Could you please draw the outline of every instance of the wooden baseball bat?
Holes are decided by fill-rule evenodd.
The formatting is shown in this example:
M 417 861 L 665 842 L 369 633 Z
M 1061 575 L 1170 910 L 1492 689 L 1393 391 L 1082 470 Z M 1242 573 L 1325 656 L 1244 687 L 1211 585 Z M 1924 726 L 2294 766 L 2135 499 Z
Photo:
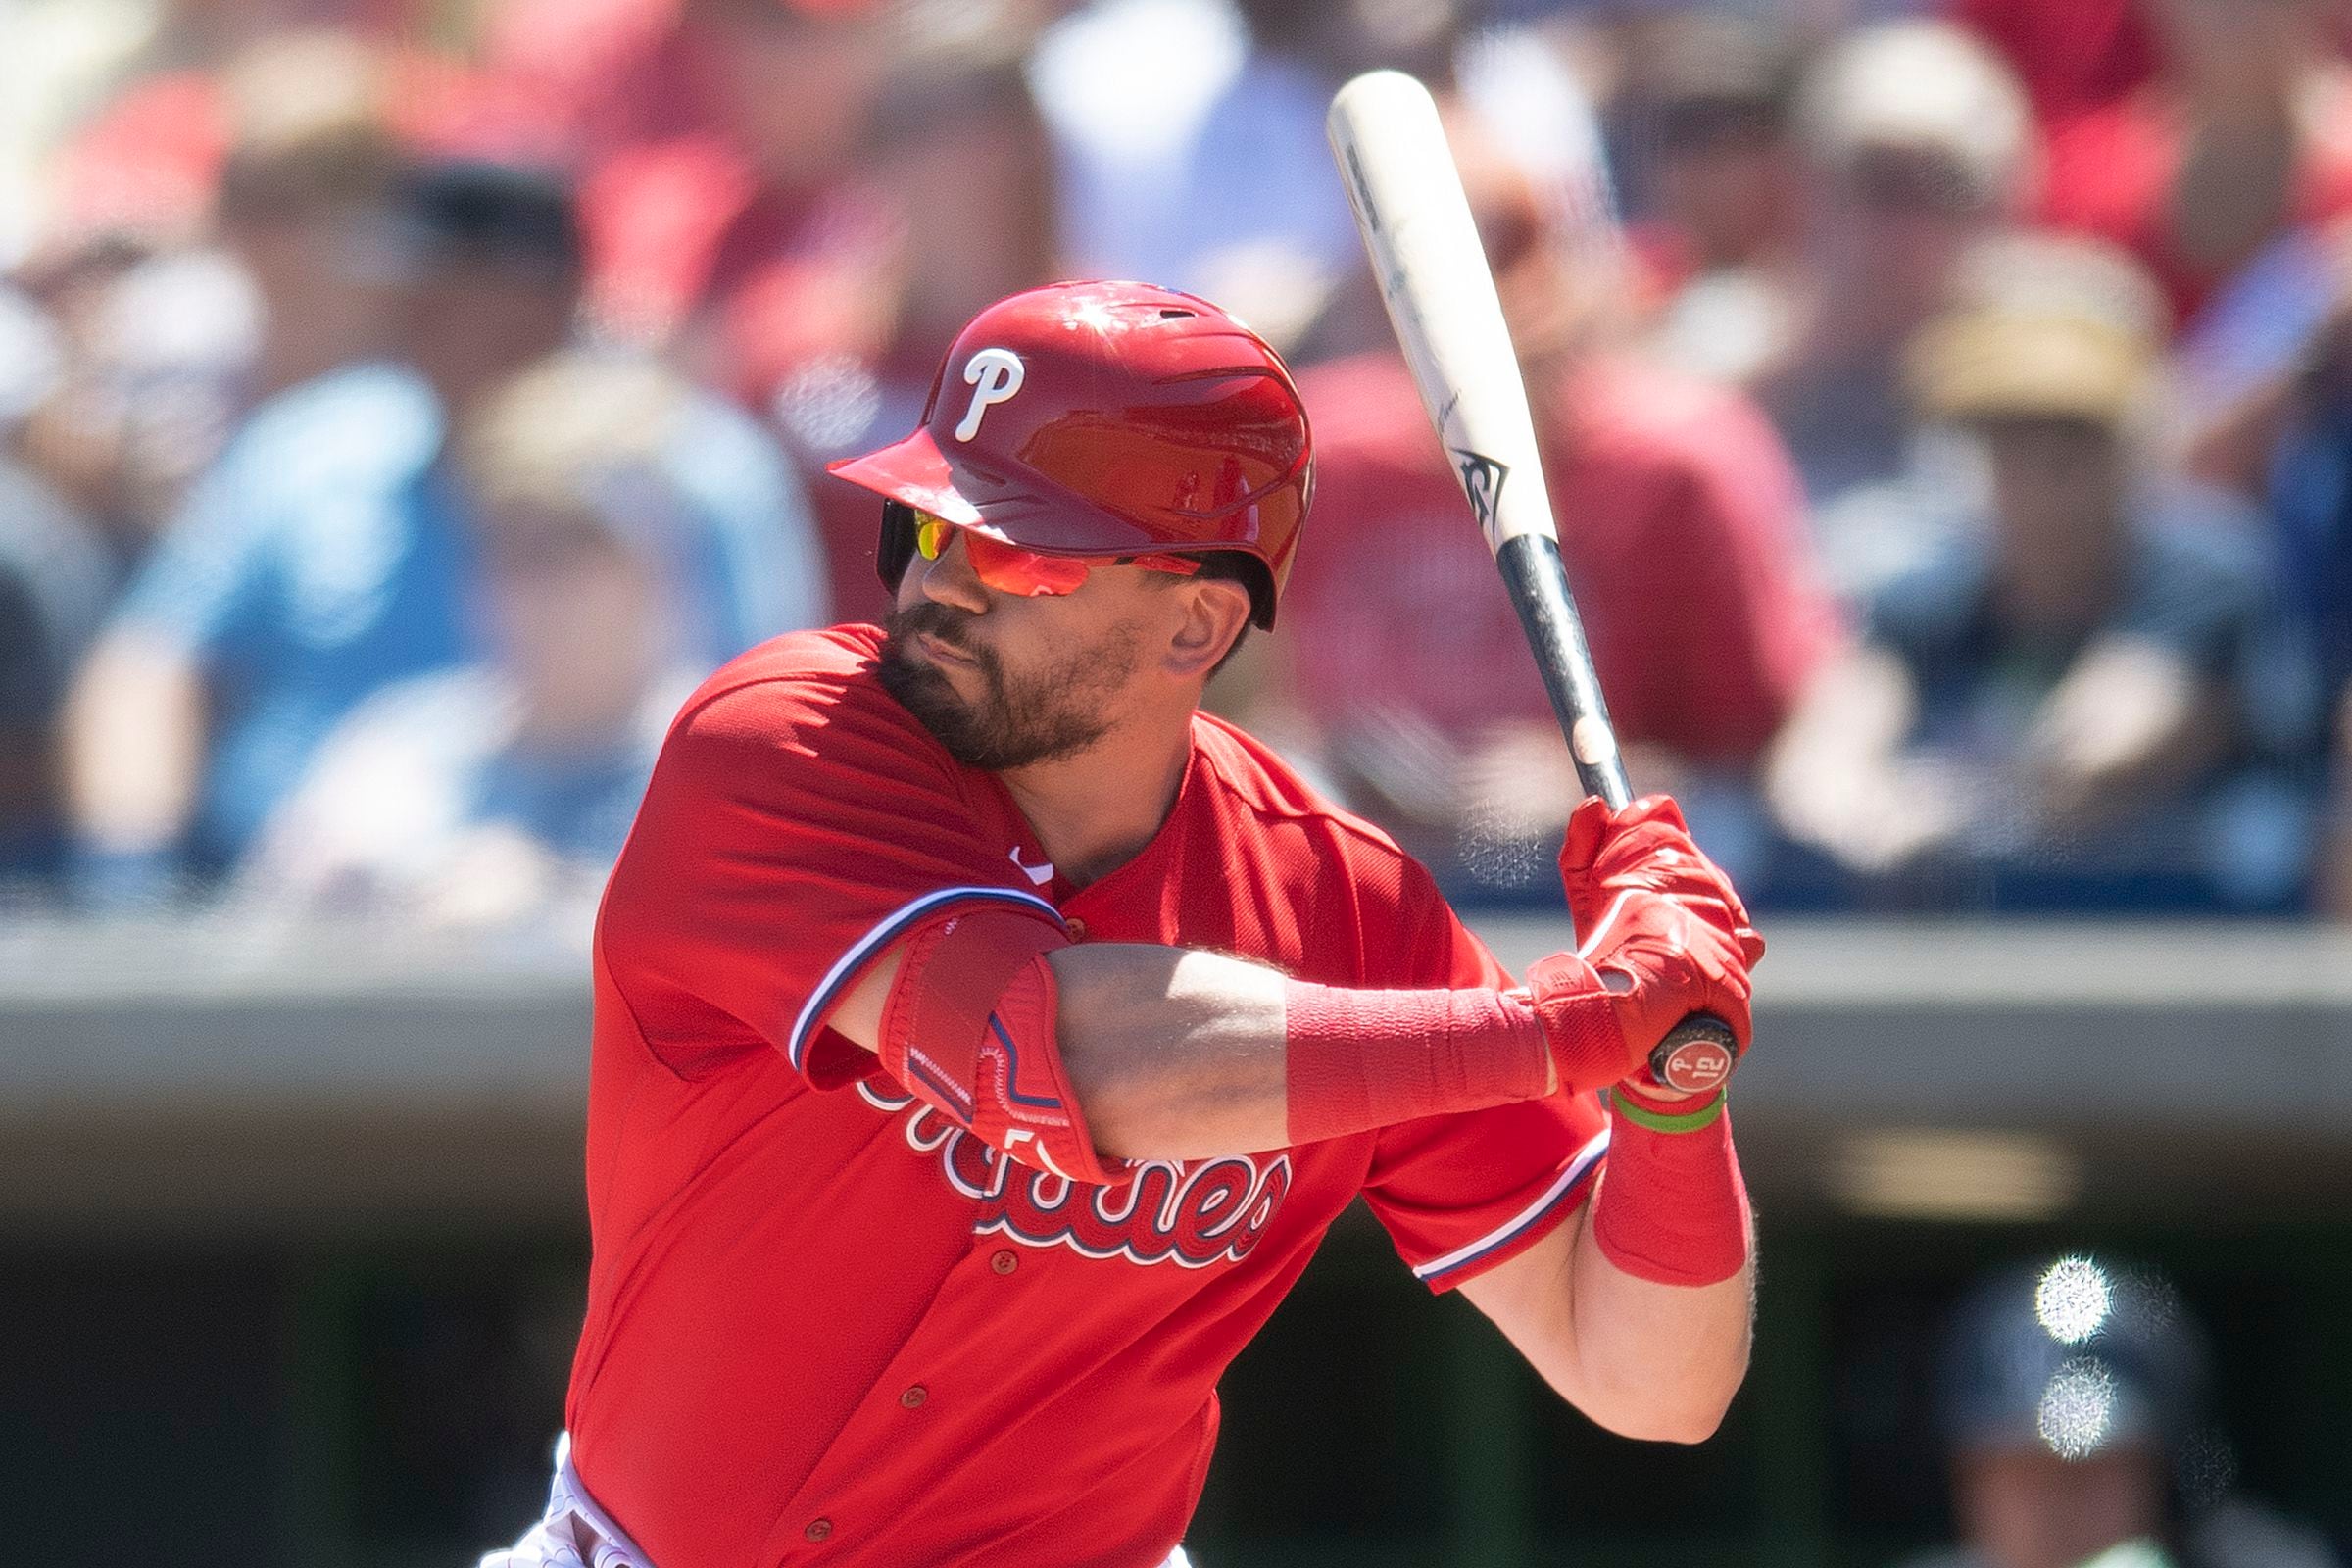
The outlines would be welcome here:
M 1337 92 L 1326 126 L 1381 295 L 1418 390 L 1516 608 L 1585 791 L 1620 808 L 1633 795 L 1563 565 L 1523 379 L 1467 200 L 1433 99 L 1421 82 L 1399 72 L 1380 71 L 1355 77 Z M 1711 1088 L 1728 1074 L 1737 1051 L 1729 1026 L 1708 1014 L 1692 1014 L 1652 1051 L 1649 1067 L 1660 1083 L 1693 1092 Z

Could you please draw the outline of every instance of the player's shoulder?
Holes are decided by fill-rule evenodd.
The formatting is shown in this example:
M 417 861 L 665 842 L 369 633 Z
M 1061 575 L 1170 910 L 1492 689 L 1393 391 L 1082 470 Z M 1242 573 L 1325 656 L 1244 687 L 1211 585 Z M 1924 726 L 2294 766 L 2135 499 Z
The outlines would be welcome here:
M 889 702 L 876 677 L 881 642 L 880 629 L 871 625 L 846 624 L 784 633 L 759 644 L 725 662 L 701 682 L 681 709 L 680 722 L 718 709 L 731 722 L 766 718 L 789 726 L 845 702 L 861 708 L 874 701 Z
M 1382 828 L 1327 799 L 1274 751 L 1231 721 L 1201 711 L 1193 718 L 1196 756 L 1229 825 L 1254 830 L 1263 839 L 1275 844 L 1288 835 L 1311 839 L 1328 868 L 1383 886 L 1435 890 L 1428 873 Z
M 795 759 L 849 760 L 864 765 L 892 762 L 896 769 L 947 775 L 953 771 L 944 750 L 882 686 L 877 671 L 882 633 L 872 625 L 847 624 L 783 634 L 759 645 L 727 662 L 701 683 L 678 710 L 664 743 L 665 752 L 732 752 L 748 750 L 773 754 L 781 766 Z

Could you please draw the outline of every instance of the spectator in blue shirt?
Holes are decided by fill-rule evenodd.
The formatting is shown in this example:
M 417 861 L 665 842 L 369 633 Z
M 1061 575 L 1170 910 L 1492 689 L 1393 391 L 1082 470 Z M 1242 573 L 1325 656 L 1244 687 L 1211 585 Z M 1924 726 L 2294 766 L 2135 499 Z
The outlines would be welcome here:
M 312 907 L 390 909 L 440 922 L 505 921 L 567 904 L 584 907 L 619 850 L 671 715 L 702 675 L 686 587 L 693 500 L 663 459 L 662 431 L 692 393 L 671 374 L 640 361 L 569 351 L 522 373 L 459 437 L 482 580 L 476 597 L 483 654 L 473 662 L 394 684 L 363 703 L 327 738 L 301 786 L 270 815 L 238 879 L 254 897 Z
M 2321 908 L 2339 919 L 2352 918 L 2352 301 L 2339 297 L 2322 319 L 2281 389 L 2285 427 L 2268 475 L 2291 619 L 2323 716 L 2328 802 L 2315 892 Z M 2331 243 L 2340 251 L 2352 242 L 2352 234 L 2337 234 Z
M 1984 460 L 1982 485 L 1913 483 L 1877 498 L 1871 530 L 1824 518 L 1829 546 L 1862 604 L 1865 642 L 1844 670 L 1814 687 L 1773 764 L 1774 797 L 1790 831 L 1865 876 L 1942 869 L 1926 889 L 1994 906 L 2181 904 L 2278 907 L 2295 893 L 2307 822 L 2292 793 L 2258 765 L 2296 733 L 2300 715 L 2277 710 L 2259 519 L 2230 499 L 2151 472 L 2133 436 L 2162 345 L 2163 305 L 2150 280 L 2124 255 L 2087 241 L 2019 236 L 1980 248 L 1962 270 L 1960 303 L 1924 332 L 1910 365 L 1913 395 L 1931 416 L 1973 436 Z
M 478 570 L 464 493 L 444 457 L 446 429 L 468 421 L 495 388 L 570 337 L 582 264 L 568 193 L 533 173 L 483 165 L 449 165 L 413 175 L 372 251 L 384 260 L 387 306 L 407 362 L 355 365 L 288 390 L 258 408 L 172 526 L 78 678 L 68 728 L 68 784 L 81 842 L 85 894 L 101 904 L 164 893 L 177 874 L 206 880 L 233 862 L 333 726 L 361 701 L 395 681 L 460 663 L 473 651 L 467 605 Z M 822 579 L 800 496 L 770 446 L 746 418 L 706 398 L 682 402 L 661 427 L 662 458 L 687 504 L 686 604 L 695 613 L 691 654 L 707 666 L 772 633 L 823 617 Z

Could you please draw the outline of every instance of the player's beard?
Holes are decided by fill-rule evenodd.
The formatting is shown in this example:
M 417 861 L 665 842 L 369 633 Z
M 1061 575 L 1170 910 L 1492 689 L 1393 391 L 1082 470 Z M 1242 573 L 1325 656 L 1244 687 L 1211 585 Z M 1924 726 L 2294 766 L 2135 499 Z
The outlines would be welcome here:
M 926 600 L 889 614 L 877 672 L 881 683 L 957 760 L 985 770 L 1002 771 L 1071 756 L 1100 740 L 1116 722 L 1116 696 L 1135 666 L 1137 639 L 1133 628 L 1122 626 L 1096 645 L 1065 652 L 1036 670 L 1013 674 L 996 651 L 967 638 L 965 612 Z M 968 699 L 913 644 L 924 633 L 969 657 L 983 693 Z

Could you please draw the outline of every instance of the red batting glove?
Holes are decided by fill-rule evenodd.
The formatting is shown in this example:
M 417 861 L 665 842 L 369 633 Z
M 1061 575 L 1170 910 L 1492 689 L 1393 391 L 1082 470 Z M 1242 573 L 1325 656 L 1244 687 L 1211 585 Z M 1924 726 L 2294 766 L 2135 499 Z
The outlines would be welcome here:
M 1541 959 L 1528 973 L 1526 990 L 1544 1027 L 1562 1087 L 1577 1093 L 1626 1081 L 1649 1095 L 1669 1094 L 1647 1072 L 1649 1052 L 1691 1012 L 1708 1012 L 1728 1024 L 1741 1054 L 1751 1038 L 1749 970 L 1764 949 L 1729 880 L 1695 848 L 1672 801 L 1652 796 L 1612 814 L 1597 801 L 1587 801 L 1572 817 L 1560 864 L 1583 945 L 1578 952 Z
M 1677 806 L 1669 796 L 1644 796 L 1613 813 L 1597 796 L 1585 799 L 1571 815 L 1559 858 L 1562 881 L 1580 942 L 1591 942 L 1616 892 L 1633 885 L 1663 893 L 1713 899 L 1731 917 L 1727 933 L 1754 935 L 1748 913 L 1727 876 L 1698 850 Z

